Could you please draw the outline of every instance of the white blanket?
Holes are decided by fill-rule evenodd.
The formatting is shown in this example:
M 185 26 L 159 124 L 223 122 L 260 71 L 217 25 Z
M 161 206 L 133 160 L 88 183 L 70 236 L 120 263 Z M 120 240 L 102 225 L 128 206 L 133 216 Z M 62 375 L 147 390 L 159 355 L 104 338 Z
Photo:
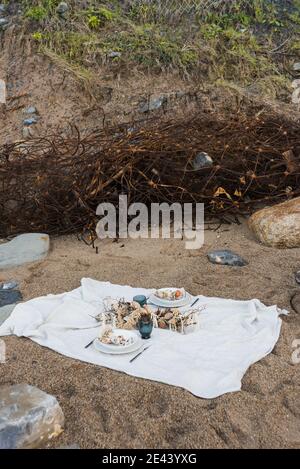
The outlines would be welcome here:
M 106 297 L 131 299 L 136 294 L 148 295 L 152 290 L 115 285 L 107 282 L 100 282 L 83 277 L 81 287 L 67 293 L 42 297 L 17 305 L 10 317 L 0 327 L 0 336 L 12 335 L 28 337 L 39 344 L 47 347 L 69 357 L 124 372 L 131 375 L 185 388 L 197 396 L 205 398 L 213 398 L 229 392 L 241 390 L 241 380 L 248 367 L 271 352 L 279 337 L 281 324 L 280 314 L 287 314 L 285 310 L 280 310 L 275 306 L 267 307 L 258 300 L 240 301 L 200 296 L 198 304 L 206 307 L 200 314 L 200 326 L 198 331 L 184 335 L 167 330 L 154 329 L 151 340 L 151 347 L 132 363 L 128 362 L 136 353 L 115 356 L 102 354 L 92 347 L 84 348 L 98 333 L 99 325 L 93 317 L 98 314 L 103 306 L 101 299 Z

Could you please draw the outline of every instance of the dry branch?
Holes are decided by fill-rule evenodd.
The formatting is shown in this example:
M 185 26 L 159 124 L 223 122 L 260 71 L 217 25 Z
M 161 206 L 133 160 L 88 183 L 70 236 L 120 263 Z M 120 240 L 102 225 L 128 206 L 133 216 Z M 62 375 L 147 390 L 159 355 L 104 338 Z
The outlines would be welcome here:
M 205 202 L 207 216 L 227 220 L 231 216 L 248 213 L 259 204 L 276 202 L 280 200 L 300 195 L 300 124 L 285 121 L 281 116 L 264 113 L 245 115 L 236 113 L 227 119 L 199 112 L 194 116 L 170 121 L 152 120 L 143 123 L 107 129 L 99 129 L 88 135 L 81 135 L 75 127 L 69 136 L 56 135 L 45 138 L 33 138 L 28 141 L 4 145 L 0 149 L 0 237 L 27 231 L 43 231 L 52 234 L 59 234 L 84 231 L 95 228 L 96 220 L 95 209 L 100 202 L 111 202 L 117 204 L 119 194 L 128 194 L 128 203 L 143 202 L 149 206 L 151 202 Z M 213 166 L 194 171 L 192 162 L 196 154 L 205 150 L 214 160 Z

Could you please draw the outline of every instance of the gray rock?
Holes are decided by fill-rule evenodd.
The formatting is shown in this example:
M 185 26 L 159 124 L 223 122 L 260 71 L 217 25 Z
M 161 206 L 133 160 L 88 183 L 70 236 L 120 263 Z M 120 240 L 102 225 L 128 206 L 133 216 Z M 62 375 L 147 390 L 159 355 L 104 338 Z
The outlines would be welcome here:
M 223 250 L 215 250 L 208 253 L 208 258 L 212 263 L 217 264 L 233 266 L 243 266 L 248 265 L 248 262 L 246 261 L 237 254 L 229 250 L 225 249 Z
M 9 290 L 14 289 L 18 287 L 18 282 L 14 280 L 6 282 L 0 284 L 0 290 Z
M 0 308 L 0 326 L 10 315 L 14 309 L 16 305 L 17 304 L 9 304 L 11 305 L 7 305 Z
M 8 242 L 0 245 L 0 269 L 5 269 L 21 265 L 25 263 L 40 260 L 46 257 L 50 243 L 48 234 L 32 233 L 20 235 Z
M 8 27 L 9 23 L 9 20 L 5 18 L 0 18 L 0 31 L 3 30 L 4 30 Z
M 4 14 L 6 13 L 7 5 L 3 4 L 0 4 L 0 15 Z
M 6 306 L 7 305 L 14 304 L 19 301 L 22 300 L 22 295 L 20 291 L 18 290 L 5 290 L 1 289 L 0 292 L 0 307 Z
M 0 449 L 6 449 L 37 448 L 42 446 L 48 441 L 61 433 L 64 422 L 64 416 L 62 410 L 55 397 L 44 392 L 33 386 L 24 384 L 9 386 L 2 386 L 0 389 Z
M 122 52 L 112 51 L 108 53 L 107 56 L 107 57 L 112 59 L 115 58 L 120 58 L 122 54 L 120 53 Z
M 298 63 L 294 63 L 293 66 L 293 70 L 297 72 L 300 72 L 300 62 L 296 62 Z
M 27 118 L 23 120 L 23 124 L 26 126 L 29 126 L 37 123 L 38 122 L 38 118 L 36 117 L 29 117 L 31 118 Z
M 35 106 L 31 106 L 27 107 L 24 111 L 25 114 L 36 114 L 37 112 L 37 110 Z
M 202 169 L 202 168 L 211 166 L 213 165 L 213 161 L 211 157 L 205 152 L 199 152 L 195 157 L 193 161 L 193 169 L 196 170 Z
M 295 275 L 295 279 L 298 284 L 300 284 L 300 270 L 296 272 Z
M 147 112 L 156 110 L 160 108 L 167 103 L 167 97 L 163 96 L 159 96 L 161 97 L 152 98 L 143 105 L 140 108 L 140 112 L 145 113 Z
M 56 11 L 59 15 L 63 15 L 68 12 L 69 8 L 68 4 L 65 2 L 60 2 L 56 9 Z

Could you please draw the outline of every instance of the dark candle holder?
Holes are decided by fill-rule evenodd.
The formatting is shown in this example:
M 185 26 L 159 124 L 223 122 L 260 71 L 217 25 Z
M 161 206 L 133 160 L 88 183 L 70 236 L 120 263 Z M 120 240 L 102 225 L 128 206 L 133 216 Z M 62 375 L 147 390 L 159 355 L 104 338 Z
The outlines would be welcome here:
M 151 335 L 153 327 L 153 321 L 151 317 L 143 316 L 145 317 L 141 317 L 138 322 L 138 329 L 141 335 L 142 339 L 149 339 Z

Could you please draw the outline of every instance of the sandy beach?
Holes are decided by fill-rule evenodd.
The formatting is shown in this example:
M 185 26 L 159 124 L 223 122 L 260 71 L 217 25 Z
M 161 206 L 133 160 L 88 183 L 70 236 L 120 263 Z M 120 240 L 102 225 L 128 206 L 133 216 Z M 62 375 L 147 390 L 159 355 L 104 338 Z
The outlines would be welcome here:
M 25 300 L 51 293 L 59 293 L 79 287 L 82 276 L 99 280 L 144 287 L 181 286 L 193 294 L 239 299 L 257 298 L 269 306 L 275 304 L 290 311 L 289 316 L 284 316 L 280 338 L 272 353 L 249 369 L 244 377 L 241 391 L 210 400 L 199 399 L 182 389 L 146 380 L 134 378 L 124 374 L 64 357 L 25 338 L 7 337 L 5 341 L 7 350 L 7 362 L 0 367 L 0 384 L 15 384 L 26 382 L 56 396 L 65 414 L 65 431 L 48 446 L 55 447 L 76 444 L 83 448 L 300 448 L 300 365 L 292 365 L 293 340 L 300 338 L 300 317 L 291 309 L 289 301 L 292 294 L 300 288 L 295 282 L 294 272 L 300 268 L 300 249 L 277 249 L 263 246 L 255 241 L 245 222 L 241 225 L 223 225 L 216 230 L 206 230 L 205 245 L 199 250 L 187 251 L 182 240 L 123 240 L 116 243 L 109 240 L 97 241 L 98 252 L 72 236 L 51 239 L 51 250 L 46 260 L 0 273 L 0 280 L 18 279 Z M 231 267 L 211 264 L 207 258 L 207 251 L 218 248 L 228 248 L 238 253 L 250 263 L 244 267 Z

